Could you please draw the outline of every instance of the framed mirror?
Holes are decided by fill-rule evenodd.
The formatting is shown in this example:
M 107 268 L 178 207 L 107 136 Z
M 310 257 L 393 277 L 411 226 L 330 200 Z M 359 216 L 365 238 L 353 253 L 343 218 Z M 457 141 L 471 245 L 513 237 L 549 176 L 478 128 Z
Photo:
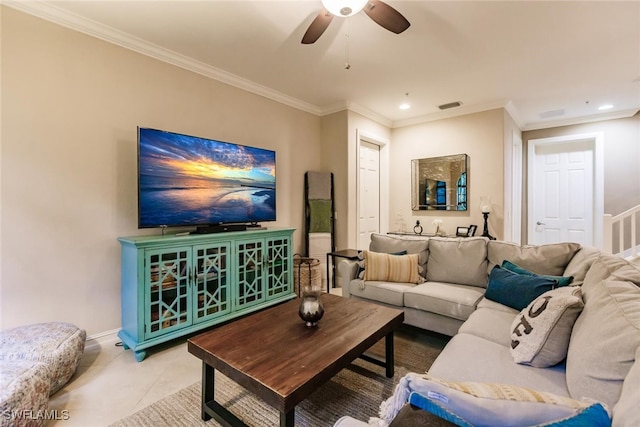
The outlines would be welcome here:
M 467 211 L 469 179 L 467 168 L 468 158 L 466 154 L 454 155 L 430 158 L 416 159 L 412 160 L 412 210 L 416 211 L 423 210 Z

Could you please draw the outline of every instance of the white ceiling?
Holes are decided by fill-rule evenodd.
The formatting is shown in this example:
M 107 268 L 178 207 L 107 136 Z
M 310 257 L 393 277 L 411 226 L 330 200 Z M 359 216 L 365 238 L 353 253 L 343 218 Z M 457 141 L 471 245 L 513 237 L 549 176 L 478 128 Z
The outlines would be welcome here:
M 336 18 L 315 44 L 303 46 L 300 41 L 309 24 L 322 8 L 320 0 L 300 1 L 151 1 L 8 1 L 4 4 L 65 25 L 320 115 L 350 107 L 393 127 L 432 119 L 505 106 L 524 130 L 631 115 L 640 108 L 640 1 L 577 1 L 387 1 L 411 22 L 411 27 L 399 36 L 381 28 L 362 12 L 348 19 Z M 436 106 L 456 100 L 464 106 L 442 113 Z M 404 112 L 397 108 L 408 92 L 412 108 Z M 603 114 L 596 107 L 608 102 L 615 107 Z M 347 56 L 351 69 L 344 68 Z

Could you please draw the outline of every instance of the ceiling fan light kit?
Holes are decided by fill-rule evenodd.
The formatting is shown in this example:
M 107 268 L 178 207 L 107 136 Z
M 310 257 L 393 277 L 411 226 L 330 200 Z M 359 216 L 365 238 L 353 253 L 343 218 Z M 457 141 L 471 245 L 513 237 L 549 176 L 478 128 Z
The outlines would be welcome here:
M 336 16 L 342 17 L 346 17 L 351 16 L 361 11 L 366 5 L 368 0 L 322 0 L 323 6 L 332 14 Z
M 399 34 L 409 28 L 410 24 L 408 20 L 400 13 L 392 7 L 380 0 L 321 0 L 324 7 L 312 22 L 305 33 L 301 41 L 302 44 L 313 44 L 323 34 L 331 22 L 334 16 L 343 17 L 349 17 L 363 10 L 374 22 L 391 32 Z

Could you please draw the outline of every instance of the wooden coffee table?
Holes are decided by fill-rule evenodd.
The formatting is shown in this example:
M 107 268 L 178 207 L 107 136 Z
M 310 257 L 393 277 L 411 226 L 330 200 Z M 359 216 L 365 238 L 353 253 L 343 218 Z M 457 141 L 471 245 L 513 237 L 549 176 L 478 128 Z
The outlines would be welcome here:
M 323 294 L 322 299 L 325 309 L 325 314 L 316 327 L 308 328 L 298 316 L 298 298 L 218 327 L 188 340 L 188 351 L 203 361 L 202 378 L 202 419 L 207 420 L 213 417 L 224 426 L 246 426 L 243 422 L 214 399 L 214 375 L 217 370 L 260 398 L 280 412 L 280 426 L 294 427 L 295 406 L 358 357 L 386 367 L 386 377 L 392 377 L 394 373 L 393 332 L 403 323 L 404 313 L 399 310 L 357 300 L 344 298 L 329 294 Z M 380 360 L 363 354 L 369 347 L 385 337 L 385 360 Z

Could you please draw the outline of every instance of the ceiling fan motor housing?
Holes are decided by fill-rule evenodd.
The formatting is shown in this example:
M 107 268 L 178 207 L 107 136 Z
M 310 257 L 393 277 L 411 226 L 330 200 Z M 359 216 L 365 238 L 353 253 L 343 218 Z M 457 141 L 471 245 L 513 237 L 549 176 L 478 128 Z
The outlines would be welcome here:
M 342 17 L 346 17 L 351 16 L 361 11 L 365 6 L 368 0 L 322 0 L 323 6 L 331 13 L 336 16 Z

